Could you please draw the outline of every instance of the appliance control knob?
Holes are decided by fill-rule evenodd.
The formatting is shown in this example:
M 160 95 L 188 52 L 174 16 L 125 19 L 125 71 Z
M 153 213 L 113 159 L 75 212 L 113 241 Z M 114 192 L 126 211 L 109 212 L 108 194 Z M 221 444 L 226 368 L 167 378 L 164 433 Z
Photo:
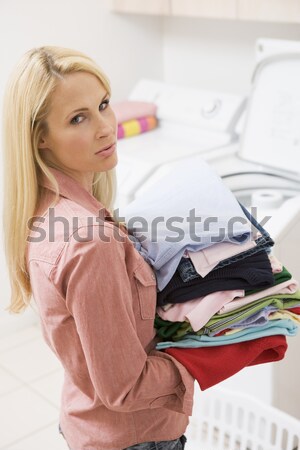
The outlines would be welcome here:
M 201 112 L 203 117 L 209 119 L 215 117 L 217 113 L 218 113 L 220 109 L 222 104 L 220 99 L 216 99 L 207 103 L 202 107 Z
M 273 189 L 263 189 L 261 190 L 255 190 L 252 194 L 251 199 L 251 203 L 252 205 L 262 209 L 275 209 L 279 207 L 280 207 L 283 202 L 283 196 L 281 192 L 277 190 Z

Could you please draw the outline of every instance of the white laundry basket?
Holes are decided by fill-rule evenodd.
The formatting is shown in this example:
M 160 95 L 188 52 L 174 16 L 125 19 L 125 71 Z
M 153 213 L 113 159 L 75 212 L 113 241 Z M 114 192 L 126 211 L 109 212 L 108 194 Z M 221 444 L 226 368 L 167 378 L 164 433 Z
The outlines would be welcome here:
M 300 421 L 277 409 L 261 402 L 251 396 L 222 388 L 214 388 L 201 393 L 197 398 L 193 415 L 186 433 L 188 439 L 186 450 L 300 450 Z

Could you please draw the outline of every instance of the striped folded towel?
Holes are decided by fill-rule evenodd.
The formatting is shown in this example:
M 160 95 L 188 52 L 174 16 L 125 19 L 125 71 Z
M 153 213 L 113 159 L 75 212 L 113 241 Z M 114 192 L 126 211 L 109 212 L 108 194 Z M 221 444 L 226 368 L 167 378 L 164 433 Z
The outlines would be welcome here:
M 112 104 L 112 108 L 116 116 L 118 124 L 118 139 L 143 133 L 151 130 L 157 127 L 158 123 L 156 116 L 157 107 L 154 103 L 148 102 L 126 100 Z
M 136 135 L 149 131 L 157 127 L 158 122 L 156 116 L 141 117 L 143 118 L 134 119 L 124 122 L 118 125 L 118 131 L 117 135 L 118 139 L 119 139 Z

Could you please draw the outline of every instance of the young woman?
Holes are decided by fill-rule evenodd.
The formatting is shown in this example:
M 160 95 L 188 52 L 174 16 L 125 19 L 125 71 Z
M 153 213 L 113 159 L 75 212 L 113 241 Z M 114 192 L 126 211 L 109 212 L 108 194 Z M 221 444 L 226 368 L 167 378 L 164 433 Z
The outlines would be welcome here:
M 109 82 L 97 65 L 86 55 L 69 49 L 54 47 L 42 47 L 30 51 L 24 56 L 11 78 L 6 92 L 4 112 L 5 194 L 4 217 L 5 245 L 12 290 L 10 310 L 16 314 L 27 307 L 32 296 L 38 308 L 44 338 L 63 365 L 65 372 L 60 418 L 60 428 L 71 450 L 120 450 L 129 447 L 136 449 L 182 450 L 185 440 L 184 434 L 192 409 L 193 379 L 182 365 L 170 356 L 155 350 L 155 332 L 153 326 L 156 303 L 156 281 L 152 270 L 135 249 L 123 226 L 114 219 L 111 213 L 115 189 L 114 168 L 117 164 L 115 116 L 109 104 L 110 94 Z

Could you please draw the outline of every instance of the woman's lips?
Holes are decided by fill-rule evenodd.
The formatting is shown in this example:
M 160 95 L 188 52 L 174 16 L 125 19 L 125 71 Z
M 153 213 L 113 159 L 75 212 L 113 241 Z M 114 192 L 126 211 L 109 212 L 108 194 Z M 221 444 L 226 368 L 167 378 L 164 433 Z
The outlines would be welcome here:
M 96 153 L 96 155 L 105 157 L 108 156 L 109 156 L 114 153 L 114 152 L 116 148 L 116 144 L 112 144 L 111 146 L 103 150 L 100 150 L 100 151 Z

